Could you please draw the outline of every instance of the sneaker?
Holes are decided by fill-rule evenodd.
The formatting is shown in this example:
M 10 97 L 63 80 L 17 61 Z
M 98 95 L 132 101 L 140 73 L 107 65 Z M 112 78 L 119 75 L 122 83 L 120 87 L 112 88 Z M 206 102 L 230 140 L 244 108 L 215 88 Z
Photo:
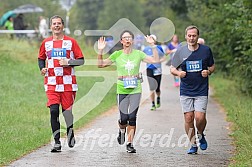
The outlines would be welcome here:
M 205 140 L 205 135 L 204 134 L 200 135 L 202 134 L 198 134 L 199 138 L 199 141 L 200 145 L 199 145 L 201 150 L 206 150 L 208 146 L 206 139 Z
M 156 106 L 154 105 L 152 105 L 151 109 L 152 111 L 156 109 Z
M 67 133 L 68 145 L 71 149 L 72 148 L 74 147 L 76 142 L 75 139 L 73 129 L 69 129 L 71 130 Z
M 122 133 L 120 129 L 119 130 L 119 134 L 117 138 L 118 143 L 121 145 L 123 145 L 125 142 L 125 133 Z M 126 132 L 126 129 L 125 130 Z
M 126 149 L 128 153 L 136 153 L 136 150 L 131 143 L 129 143 L 126 145 Z
M 197 154 L 198 147 L 196 146 L 197 147 L 192 146 L 191 147 L 187 152 L 187 154 Z
M 60 143 L 55 143 L 52 149 L 51 148 L 51 152 L 61 152 L 61 143 L 59 142 Z

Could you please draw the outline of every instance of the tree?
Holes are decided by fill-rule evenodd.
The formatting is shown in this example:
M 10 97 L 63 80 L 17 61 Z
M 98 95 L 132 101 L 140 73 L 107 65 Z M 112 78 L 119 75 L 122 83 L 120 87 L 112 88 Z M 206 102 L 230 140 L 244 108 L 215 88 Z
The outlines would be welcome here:
M 104 10 L 103 10 L 99 13 L 98 22 L 98 28 L 101 29 L 108 29 L 121 18 L 126 18 L 128 19 L 141 30 L 143 31 L 145 24 L 145 20 L 143 17 L 143 8 L 139 2 L 134 0 L 123 1 L 111 0 L 108 0 L 104 1 Z
M 237 53 L 238 51 L 238 56 L 235 57 L 234 62 L 234 66 L 237 67 L 233 70 L 236 70 L 236 75 L 238 72 L 239 80 L 239 85 L 242 91 L 248 95 L 252 96 L 252 65 L 251 67 L 252 61 L 252 35 L 251 31 L 252 27 L 252 12 L 251 10 L 252 6 L 252 2 L 249 0 L 236 0 L 236 2 L 231 6 L 230 7 L 231 9 L 236 11 L 237 16 L 234 20 L 234 31 L 241 36 L 241 39 L 237 41 L 237 45 L 234 49 Z
M 252 92 L 252 67 L 251 65 L 252 61 L 251 57 L 252 49 L 252 36 L 251 32 L 252 24 L 252 14 L 251 10 L 252 6 L 252 2 L 249 0 L 207 0 L 209 1 L 201 0 L 186 0 L 188 8 L 188 16 L 192 22 L 198 26 L 202 30 L 202 34 L 205 39 L 206 37 L 207 44 L 211 46 L 215 57 L 215 63 L 216 61 L 218 71 L 224 72 L 225 75 L 229 77 L 236 80 L 240 88 L 240 90 L 251 96 Z
M 94 30 L 98 29 L 97 23 L 97 19 L 100 11 L 103 10 L 103 5 L 104 1 L 102 0 L 78 0 L 75 5 L 71 11 L 71 18 L 72 28 L 77 29 L 79 29 L 83 31 L 86 30 Z

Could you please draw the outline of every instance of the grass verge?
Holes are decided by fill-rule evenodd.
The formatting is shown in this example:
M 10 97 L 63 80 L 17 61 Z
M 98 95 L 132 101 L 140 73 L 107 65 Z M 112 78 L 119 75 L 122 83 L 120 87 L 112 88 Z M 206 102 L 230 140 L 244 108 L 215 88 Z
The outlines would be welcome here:
M 252 98 L 245 95 L 238 91 L 237 84 L 236 82 L 230 80 L 225 78 L 222 74 L 216 74 L 209 80 L 214 89 L 214 96 L 224 108 L 227 114 L 228 121 L 232 122 L 232 133 L 230 134 L 234 139 L 234 143 L 236 147 L 236 151 L 234 157 L 232 158 L 233 162 L 229 166 L 252 166 L 252 120 L 251 122 L 252 114 Z

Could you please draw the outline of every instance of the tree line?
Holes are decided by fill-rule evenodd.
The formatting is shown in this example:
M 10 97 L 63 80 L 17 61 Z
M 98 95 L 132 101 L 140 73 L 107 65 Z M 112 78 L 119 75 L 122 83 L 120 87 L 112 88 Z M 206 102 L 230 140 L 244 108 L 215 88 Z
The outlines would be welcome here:
M 209 1 L 201 0 L 186 0 L 187 3 L 188 13 L 187 15 L 192 22 L 197 25 L 202 29 L 202 35 L 206 38 L 207 44 L 211 46 L 214 54 L 217 66 L 217 71 L 221 71 L 228 77 L 233 80 L 237 81 L 237 85 L 241 91 L 250 96 L 252 95 L 252 26 L 252 0 L 207 0 Z
M 184 40 L 184 31 L 187 26 L 192 24 L 197 26 L 200 30 L 200 36 L 206 40 L 206 44 L 211 47 L 215 58 L 217 68 L 217 72 L 221 72 L 224 76 L 236 81 L 237 81 L 237 85 L 241 91 L 250 96 L 252 95 L 252 12 L 252 0 L 168 0 L 137 0 L 139 1 L 131 0 L 78 0 L 75 7 L 72 11 L 74 16 L 72 21 L 75 22 L 75 28 L 94 30 L 105 29 L 111 26 L 120 18 L 127 18 L 129 19 L 146 34 L 148 34 L 149 27 L 152 21 L 159 17 L 165 17 L 171 20 L 174 24 L 176 28 L 176 32 L 182 41 Z

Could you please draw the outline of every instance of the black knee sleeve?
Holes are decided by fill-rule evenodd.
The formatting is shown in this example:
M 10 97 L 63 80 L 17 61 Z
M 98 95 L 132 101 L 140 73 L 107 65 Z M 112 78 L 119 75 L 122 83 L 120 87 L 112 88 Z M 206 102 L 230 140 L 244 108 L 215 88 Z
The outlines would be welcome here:
M 136 117 L 134 118 L 130 118 L 129 121 L 129 125 L 132 126 L 136 126 Z
M 122 117 L 119 121 L 118 119 L 118 123 L 123 126 L 123 125 L 127 125 L 128 123 L 128 117 Z

